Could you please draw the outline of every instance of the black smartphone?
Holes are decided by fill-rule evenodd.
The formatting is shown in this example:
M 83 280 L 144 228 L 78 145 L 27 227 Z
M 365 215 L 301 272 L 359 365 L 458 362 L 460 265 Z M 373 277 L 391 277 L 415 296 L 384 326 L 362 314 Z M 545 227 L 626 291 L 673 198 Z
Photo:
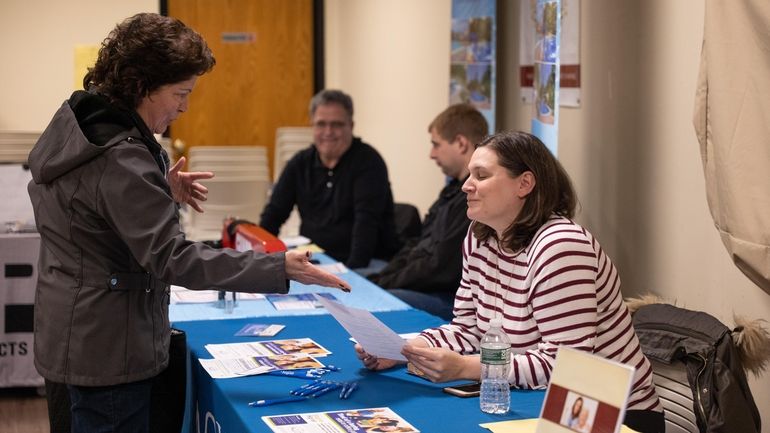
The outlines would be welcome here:
M 462 397 L 471 397 L 480 395 L 480 388 L 481 384 L 478 382 L 469 383 L 460 385 L 445 387 L 443 389 L 444 392 L 457 396 Z

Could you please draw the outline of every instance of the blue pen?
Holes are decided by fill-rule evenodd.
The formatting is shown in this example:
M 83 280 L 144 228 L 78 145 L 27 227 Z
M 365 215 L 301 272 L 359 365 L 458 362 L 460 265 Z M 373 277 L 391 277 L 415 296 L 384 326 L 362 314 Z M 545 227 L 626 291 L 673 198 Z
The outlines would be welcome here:
M 342 386 L 338 383 L 333 383 L 328 386 L 308 395 L 308 397 L 315 398 L 337 389 L 341 387 Z
M 333 365 L 328 365 L 323 368 L 330 371 L 339 371 L 342 369 Z
M 298 388 L 295 389 L 290 391 L 290 394 L 297 395 L 307 389 L 316 387 L 317 385 L 321 383 L 321 381 L 317 380 L 316 380 L 314 382 L 303 385 Z
M 273 370 L 265 373 L 269 375 L 284 376 L 294 377 L 303 379 L 314 380 L 318 379 L 322 375 L 318 373 L 311 370 Z
M 320 390 L 325 389 L 330 386 L 329 384 L 324 381 L 322 382 L 316 383 L 306 388 L 294 393 L 296 395 L 306 396 Z
M 345 382 L 347 383 L 344 383 L 340 392 L 339 397 L 341 399 L 345 398 L 343 397 L 348 388 L 352 385 L 351 384 L 350 382 Z
M 259 400 L 248 403 L 249 406 L 254 407 L 260 407 L 289 402 L 302 401 L 307 399 L 309 397 L 292 396 L 286 397 L 273 399 L 269 399 Z
M 353 382 L 348 388 L 345 392 L 343 396 L 340 398 L 346 399 L 350 396 L 353 391 L 357 388 L 358 384 L 358 382 Z

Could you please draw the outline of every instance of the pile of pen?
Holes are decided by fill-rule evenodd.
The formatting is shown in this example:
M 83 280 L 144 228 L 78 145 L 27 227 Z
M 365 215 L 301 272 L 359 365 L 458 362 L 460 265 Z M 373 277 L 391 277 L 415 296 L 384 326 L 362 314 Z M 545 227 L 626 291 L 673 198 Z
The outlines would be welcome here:
M 303 379 L 315 380 L 320 378 L 323 375 L 331 371 L 339 371 L 340 369 L 333 365 L 329 365 L 322 368 L 287 370 L 275 370 L 267 372 L 266 374 L 271 375 L 293 377 Z
M 311 380 L 311 382 L 290 391 L 290 396 L 281 398 L 258 400 L 247 404 L 252 407 L 259 407 L 271 405 L 305 400 L 318 397 L 333 391 L 340 390 L 339 399 L 347 399 L 358 386 L 358 382 L 341 382 L 326 380 L 321 380 L 320 376 L 331 371 L 339 371 L 339 368 L 330 365 L 320 369 L 298 370 L 277 370 L 268 372 L 267 374 L 285 376 Z

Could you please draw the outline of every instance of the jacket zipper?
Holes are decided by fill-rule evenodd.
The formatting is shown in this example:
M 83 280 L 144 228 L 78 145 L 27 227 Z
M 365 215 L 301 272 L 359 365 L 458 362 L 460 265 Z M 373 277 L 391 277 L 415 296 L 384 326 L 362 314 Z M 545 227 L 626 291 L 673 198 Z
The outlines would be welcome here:
M 696 399 L 698 409 L 700 413 L 702 419 L 706 424 L 708 423 L 702 401 L 701 394 L 701 384 L 700 382 L 702 374 L 706 370 L 707 361 L 704 356 L 700 353 L 696 353 L 694 356 L 698 358 L 702 363 L 701 367 L 696 376 L 695 381 L 696 391 L 694 395 Z

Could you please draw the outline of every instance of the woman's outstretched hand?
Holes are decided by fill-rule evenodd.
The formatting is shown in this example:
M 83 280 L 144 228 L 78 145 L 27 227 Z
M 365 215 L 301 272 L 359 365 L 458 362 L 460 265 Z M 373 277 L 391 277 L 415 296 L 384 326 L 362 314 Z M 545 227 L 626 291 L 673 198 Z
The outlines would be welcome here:
M 290 250 L 285 253 L 285 271 L 288 278 L 307 285 L 313 284 L 340 289 L 346 292 L 350 292 L 351 288 L 348 283 L 335 275 L 321 269 L 309 262 L 311 253 L 293 250 Z

